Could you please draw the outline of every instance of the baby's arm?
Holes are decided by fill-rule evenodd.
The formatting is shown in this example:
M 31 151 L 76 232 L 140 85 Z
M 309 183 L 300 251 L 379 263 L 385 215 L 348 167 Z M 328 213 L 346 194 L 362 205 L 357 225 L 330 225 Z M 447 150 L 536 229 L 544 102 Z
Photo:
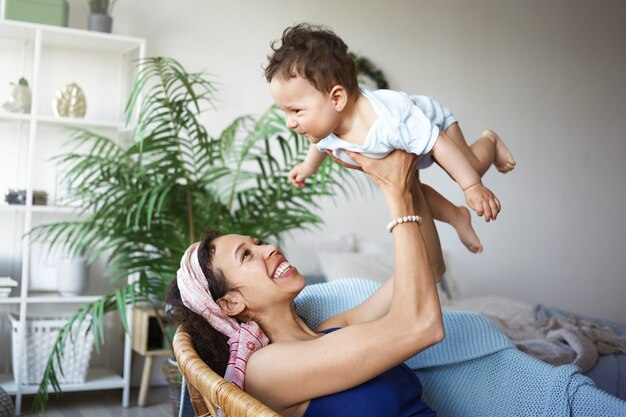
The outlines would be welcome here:
M 499 201 L 491 191 L 482 184 L 480 177 L 471 165 L 469 161 L 462 152 L 445 133 L 441 132 L 433 150 L 433 156 L 440 166 L 445 169 L 450 176 L 458 183 L 464 192 L 467 204 L 471 208 L 480 216 L 484 215 L 486 221 L 495 220 L 501 208 Z
M 306 179 L 316 173 L 326 156 L 326 153 L 319 151 L 314 144 L 310 144 L 307 154 L 304 161 L 294 166 L 287 175 L 291 183 L 299 189 L 304 187 Z

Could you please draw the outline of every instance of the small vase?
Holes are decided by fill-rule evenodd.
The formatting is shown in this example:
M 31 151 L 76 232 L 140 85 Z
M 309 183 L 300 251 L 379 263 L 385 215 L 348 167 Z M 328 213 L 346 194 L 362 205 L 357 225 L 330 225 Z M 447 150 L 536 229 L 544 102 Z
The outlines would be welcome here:
M 88 30 L 95 31 L 107 33 L 111 33 L 112 27 L 112 21 L 113 21 L 112 17 L 106 14 L 90 14 L 88 22 Z

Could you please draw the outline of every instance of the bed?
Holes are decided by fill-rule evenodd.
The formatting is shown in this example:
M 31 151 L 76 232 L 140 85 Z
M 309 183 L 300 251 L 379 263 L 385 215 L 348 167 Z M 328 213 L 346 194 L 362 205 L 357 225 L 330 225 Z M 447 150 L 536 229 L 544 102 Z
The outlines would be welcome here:
M 419 376 L 423 384 L 423 395 L 426 402 L 437 411 L 439 417 L 565 416 L 576 417 L 626 417 L 626 402 L 596 387 L 593 381 L 579 372 L 579 368 L 574 365 L 553 366 L 517 349 L 509 339 L 503 335 L 493 322 L 480 313 L 444 309 L 444 325 L 447 337 L 440 343 L 418 354 L 406 362 Z M 329 316 L 345 310 L 359 303 L 379 286 L 379 282 L 357 278 L 343 278 L 330 282 L 313 284 L 304 289 L 296 300 L 296 309 L 312 328 Z

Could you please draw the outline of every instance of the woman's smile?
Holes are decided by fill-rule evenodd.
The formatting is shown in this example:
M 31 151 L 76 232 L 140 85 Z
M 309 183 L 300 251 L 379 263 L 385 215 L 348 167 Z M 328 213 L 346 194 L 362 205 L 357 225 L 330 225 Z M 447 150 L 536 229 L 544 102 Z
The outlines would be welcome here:
M 277 279 L 286 278 L 290 276 L 298 270 L 287 261 L 283 258 L 284 259 L 278 263 L 277 267 L 272 275 L 272 279 Z

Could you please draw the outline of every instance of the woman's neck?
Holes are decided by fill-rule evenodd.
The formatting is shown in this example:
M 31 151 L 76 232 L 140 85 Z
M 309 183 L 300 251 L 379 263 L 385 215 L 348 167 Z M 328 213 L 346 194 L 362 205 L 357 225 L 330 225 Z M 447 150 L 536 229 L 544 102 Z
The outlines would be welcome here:
M 292 303 L 291 306 L 279 310 L 274 309 L 271 313 L 262 315 L 254 319 L 263 330 L 265 334 L 269 339 L 271 343 L 283 342 L 295 340 L 307 340 L 318 337 L 318 334 L 309 328 L 303 320 L 298 315 L 295 310 L 295 307 Z

